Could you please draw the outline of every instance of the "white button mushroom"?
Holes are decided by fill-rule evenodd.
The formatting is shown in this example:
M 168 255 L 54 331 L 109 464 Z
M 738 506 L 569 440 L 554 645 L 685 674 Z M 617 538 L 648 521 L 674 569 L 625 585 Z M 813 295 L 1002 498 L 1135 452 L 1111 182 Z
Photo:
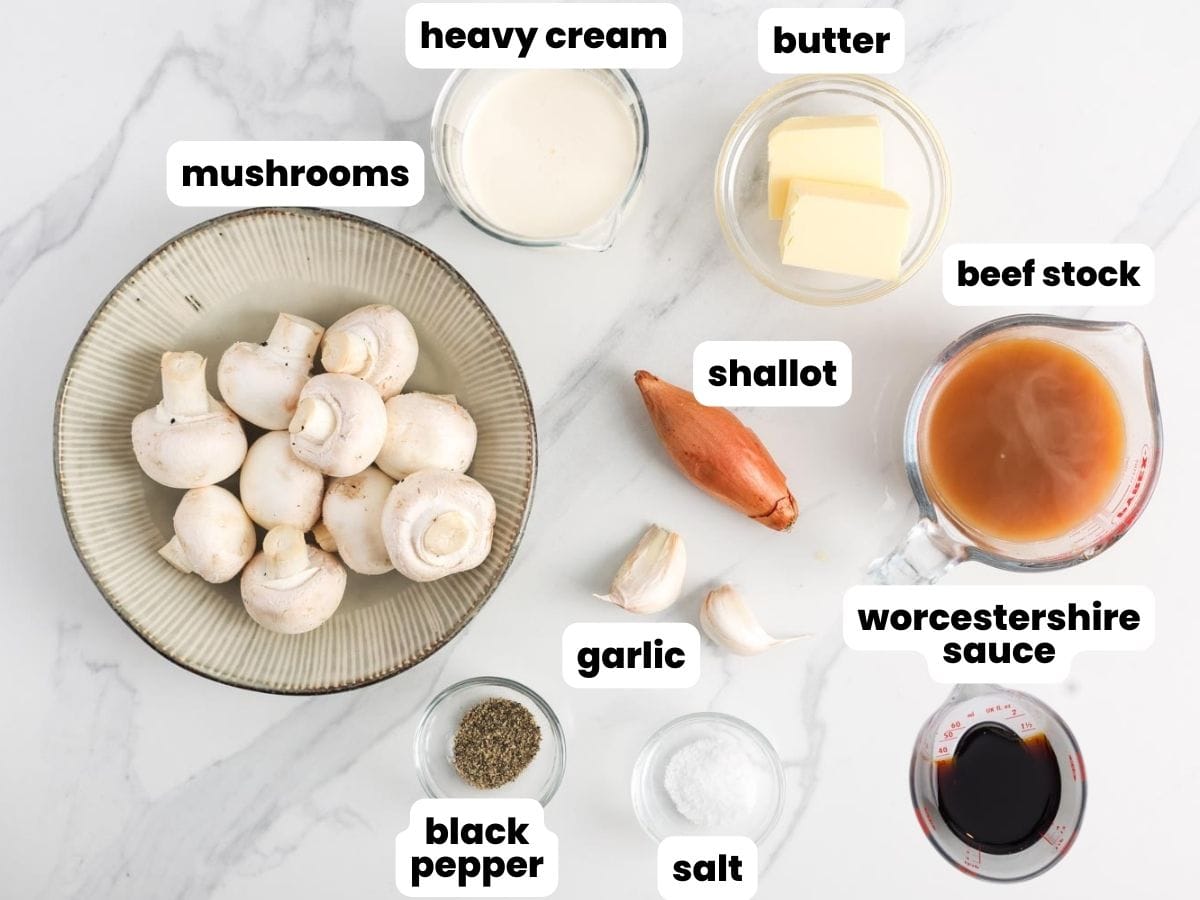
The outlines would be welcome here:
M 484 561 L 490 552 L 496 509 L 492 496 L 480 483 L 466 475 L 437 469 L 426 469 L 414 473 L 392 488 L 385 504 L 382 519 L 383 538 L 391 560 L 397 571 L 415 581 L 429 581 L 474 568 Z
M 289 426 L 292 450 L 298 458 L 328 475 L 341 477 L 357 474 L 373 463 L 384 441 L 387 424 L 386 409 L 378 393 L 362 379 L 350 375 L 325 373 L 312 377 L 302 390 L 296 412 Z
M 320 517 L 325 483 L 320 471 L 297 458 L 290 448 L 291 435 L 286 431 L 272 431 L 263 435 L 250 446 L 240 474 L 239 493 L 247 513 L 255 523 L 267 529 L 282 525 L 290 525 L 302 531 L 309 531 Z
M 279 526 L 269 531 L 264 539 L 262 552 L 255 555 L 243 572 L 240 585 L 245 609 L 254 621 L 268 630 L 285 634 L 298 634 L 315 629 L 330 618 L 342 601 L 347 579 L 345 570 L 332 554 L 306 544 L 302 532 L 289 526 Z
M 418 354 L 418 343 L 413 327 L 405 315 L 393 307 L 385 305 L 368 305 L 355 310 L 339 319 L 327 330 L 321 361 L 326 371 L 354 375 L 362 378 L 377 389 L 381 397 L 385 400 L 399 393 L 414 371 Z
M 393 478 L 401 479 L 416 471 L 427 468 L 435 468 L 462 473 L 470 466 L 476 448 L 477 430 L 472 418 L 453 396 L 413 392 L 393 397 L 387 401 L 387 435 L 376 462 L 377 466 Z
M 328 552 L 336 550 L 347 567 L 360 574 L 375 575 L 387 572 L 393 569 L 382 535 L 382 515 L 384 504 L 396 482 L 372 465 L 357 475 L 332 480 L 324 496 L 321 522 L 314 531 L 318 544 Z
M 133 420 L 131 431 L 134 453 L 143 471 L 156 482 L 172 488 L 193 488 L 214 484 L 232 475 L 242 463 L 247 450 L 247 441 L 240 421 L 229 409 L 208 393 L 205 377 L 206 361 L 200 354 L 189 352 L 164 352 L 161 361 L 163 399 L 158 405 L 141 413 Z
M 173 518 L 174 536 L 158 553 L 183 573 L 195 573 L 210 583 L 223 583 L 231 580 L 241 571 L 254 552 L 255 542 L 254 527 L 238 499 L 228 490 L 215 485 L 190 489 L 180 501 Z
M 316 351 L 324 330 L 320 325 L 306 319 L 280 313 L 267 340 L 262 343 L 236 342 L 224 352 L 218 368 L 218 387 L 226 403 L 244 419 L 264 429 L 273 430 L 286 429 L 294 413 L 300 392 L 310 376 Z

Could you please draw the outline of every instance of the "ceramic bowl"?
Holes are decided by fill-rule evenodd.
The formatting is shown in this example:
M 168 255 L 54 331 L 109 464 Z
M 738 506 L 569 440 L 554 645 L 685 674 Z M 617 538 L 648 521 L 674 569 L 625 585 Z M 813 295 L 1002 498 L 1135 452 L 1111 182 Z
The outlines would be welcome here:
M 66 366 L 56 407 L 54 460 L 62 509 L 75 550 L 103 596 L 130 627 L 160 653 L 194 672 L 231 685 L 279 693 L 328 693 L 373 683 L 411 667 L 442 647 L 476 614 L 501 581 L 517 549 L 530 504 L 536 470 L 536 441 L 532 406 L 520 366 L 504 334 L 477 294 L 449 264 L 421 244 L 374 222 L 338 212 L 290 208 L 248 210 L 207 221 L 170 240 L 137 266 L 105 299 L 82 334 Z M 183 492 L 158 485 L 140 472 L 129 437 L 132 418 L 161 399 L 159 360 L 165 350 L 194 350 L 206 356 L 212 394 L 219 355 L 235 340 L 264 340 L 278 312 L 288 311 L 326 325 L 367 302 L 393 305 L 410 317 L 420 342 L 419 363 L 407 389 L 455 394 L 477 421 L 480 440 L 470 473 L 496 497 L 497 515 L 492 552 L 479 568 L 429 583 L 411 583 L 396 573 L 370 577 L 351 574 L 342 605 L 328 622 L 312 632 L 290 637 L 257 626 L 243 610 L 237 581 L 215 586 L 175 570 L 156 553 L 172 535 L 171 516 Z M 251 441 L 261 432 L 248 426 Z M 236 490 L 236 475 L 225 484 Z

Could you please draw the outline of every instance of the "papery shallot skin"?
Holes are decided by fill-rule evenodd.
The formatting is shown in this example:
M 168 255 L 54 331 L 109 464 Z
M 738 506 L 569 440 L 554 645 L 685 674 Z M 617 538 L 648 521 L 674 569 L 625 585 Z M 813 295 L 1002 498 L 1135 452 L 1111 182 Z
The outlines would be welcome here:
M 701 405 L 690 392 L 660 379 L 648 372 L 639 369 L 635 378 L 651 420 L 662 443 L 681 472 L 700 489 L 753 519 L 777 531 L 789 530 L 797 518 L 798 510 L 783 473 L 756 435 L 727 409 Z

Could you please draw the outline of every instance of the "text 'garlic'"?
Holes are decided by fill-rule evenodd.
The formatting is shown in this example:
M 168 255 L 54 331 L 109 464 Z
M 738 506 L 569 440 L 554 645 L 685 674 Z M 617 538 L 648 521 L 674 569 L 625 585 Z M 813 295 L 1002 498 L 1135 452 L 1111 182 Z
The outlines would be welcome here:
M 774 638 L 765 631 L 740 593 L 730 585 L 724 585 L 710 592 L 703 601 L 700 612 L 700 624 L 705 633 L 715 642 L 739 655 L 756 655 L 774 646 L 797 640 L 800 636 L 780 639 Z
M 682 537 L 654 524 L 644 535 L 622 565 L 613 580 L 609 594 L 595 596 L 635 613 L 646 614 L 658 612 L 672 605 L 680 597 L 686 565 L 686 555 Z

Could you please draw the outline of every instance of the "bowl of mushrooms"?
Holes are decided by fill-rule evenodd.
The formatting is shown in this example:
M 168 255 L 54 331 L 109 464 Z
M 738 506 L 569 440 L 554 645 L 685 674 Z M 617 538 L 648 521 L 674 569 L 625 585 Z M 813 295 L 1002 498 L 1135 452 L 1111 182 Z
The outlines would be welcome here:
M 531 401 L 514 351 L 478 295 L 444 260 L 411 239 L 371 221 L 326 210 L 256 209 L 223 216 L 196 226 L 156 250 L 114 289 L 89 323 L 68 361 L 56 407 L 55 464 L 62 510 L 75 549 L 102 594 L 134 631 L 168 658 L 200 674 L 236 686 L 281 693 L 325 693 L 366 685 L 407 669 L 439 649 L 469 621 L 498 586 L 516 552 L 529 510 L 536 467 L 536 439 Z

